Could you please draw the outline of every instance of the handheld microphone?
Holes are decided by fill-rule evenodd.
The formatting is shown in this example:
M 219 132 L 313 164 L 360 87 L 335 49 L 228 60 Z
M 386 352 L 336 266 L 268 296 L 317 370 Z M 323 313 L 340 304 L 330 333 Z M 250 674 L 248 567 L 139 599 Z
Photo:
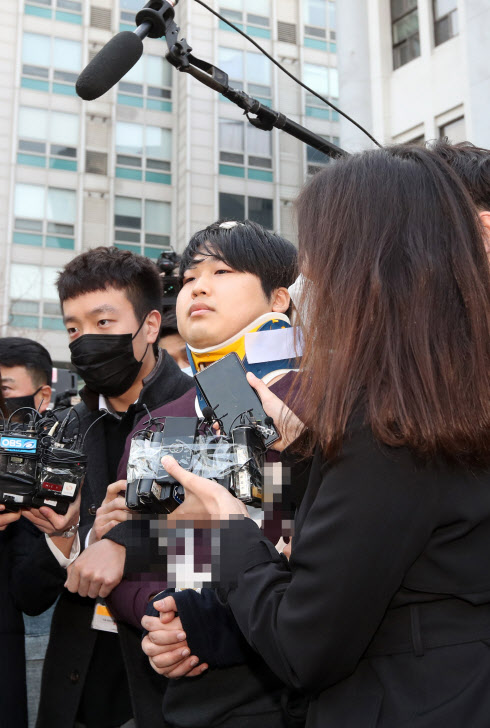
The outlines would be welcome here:
M 174 18 L 174 7 L 179 0 L 150 0 L 144 8 L 136 14 L 137 28 L 133 32 L 123 31 L 114 36 L 99 52 L 81 73 L 76 82 L 76 92 L 83 100 L 95 100 L 107 92 L 126 75 L 142 56 L 143 50 L 143 41 L 145 37 L 157 38 L 165 35 L 167 24 Z

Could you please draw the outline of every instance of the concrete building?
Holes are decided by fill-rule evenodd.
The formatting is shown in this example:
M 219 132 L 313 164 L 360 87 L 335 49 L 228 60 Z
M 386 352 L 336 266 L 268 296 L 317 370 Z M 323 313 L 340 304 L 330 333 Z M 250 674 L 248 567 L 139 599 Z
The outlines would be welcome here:
M 490 66 L 488 62 L 488 50 L 490 39 L 490 3 L 486 0 L 342 0 L 338 5 L 339 45 L 339 67 L 343 110 L 354 116 L 382 143 L 432 139 L 447 135 L 454 142 L 466 140 L 490 149 Z M 369 140 L 348 123 L 341 122 L 341 136 L 345 148 L 351 150 L 369 148 Z
M 25 335 L 39 340 L 49 349 L 55 362 L 68 362 L 68 349 L 55 288 L 56 272 L 77 253 L 94 246 L 114 244 L 156 258 L 164 248 L 181 251 L 192 233 L 222 216 L 238 219 L 248 217 L 293 238 L 292 202 L 308 173 L 326 161 L 321 156 L 283 133 L 258 131 L 247 123 L 240 110 L 187 75 L 179 73 L 165 61 L 166 41 L 146 39 L 143 58 L 116 87 L 96 101 L 83 102 L 75 95 L 74 84 L 79 72 L 118 30 L 134 30 L 134 15 L 146 0 L 10 0 L 1 4 L 0 89 L 0 217 L 3 263 L 0 273 L 0 335 Z M 209 0 L 210 5 L 249 33 L 292 72 L 336 102 L 338 94 L 336 27 L 336 2 L 330 0 Z M 195 55 L 212 62 L 229 73 L 231 83 L 339 144 L 339 116 L 287 78 L 247 41 L 192 0 L 180 0 L 175 16 Z

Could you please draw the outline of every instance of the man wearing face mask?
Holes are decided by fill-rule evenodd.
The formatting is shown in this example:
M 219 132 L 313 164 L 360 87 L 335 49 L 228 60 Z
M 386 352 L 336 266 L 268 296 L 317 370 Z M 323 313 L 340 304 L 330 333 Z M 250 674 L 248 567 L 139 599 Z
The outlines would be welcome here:
M 10 415 L 18 410 L 19 420 L 29 411 L 21 408 L 31 408 L 44 412 L 51 401 L 52 365 L 51 356 L 44 346 L 33 340 L 21 337 L 2 337 L 0 341 L 0 372 L 2 391 L 7 411 Z M 29 702 L 29 713 L 35 712 L 39 693 L 43 660 L 49 634 L 51 618 L 51 609 L 37 616 L 24 616 L 26 631 L 25 645 L 27 664 L 27 683 Z M 29 540 L 29 531 L 24 528 L 24 540 Z
M 140 658 L 139 636 L 124 628 L 117 631 L 101 600 L 120 579 L 119 560 L 114 557 L 121 545 L 105 541 L 93 542 L 90 532 L 96 511 L 103 501 L 109 483 L 114 482 L 127 435 L 144 412 L 177 398 L 193 386 L 192 379 L 183 373 L 167 353 L 156 348 L 160 325 L 161 281 L 158 270 L 150 260 L 115 248 L 96 248 L 80 255 L 65 266 L 58 279 L 58 289 L 68 336 L 72 365 L 85 382 L 72 426 L 86 433 L 84 449 L 88 457 L 87 475 L 82 490 L 78 532 L 81 554 L 73 550 L 75 526 L 67 534 L 66 545 L 59 559 L 60 597 L 55 609 L 44 669 L 37 726 L 41 728 L 113 728 L 121 726 L 153 726 L 153 707 L 137 684 L 154 680 Z M 75 594 L 62 587 L 79 561 L 83 564 L 83 582 Z M 101 563 L 105 569 L 104 578 L 98 579 Z M 133 666 L 129 685 L 127 664 Z M 42 508 L 37 517 L 40 525 L 44 516 Z
M 52 361 L 48 351 L 40 344 L 30 339 L 19 337 L 2 337 L 0 341 L 0 374 L 3 394 L 7 408 L 10 413 L 22 407 L 29 407 L 37 409 L 41 412 L 45 411 L 51 400 Z

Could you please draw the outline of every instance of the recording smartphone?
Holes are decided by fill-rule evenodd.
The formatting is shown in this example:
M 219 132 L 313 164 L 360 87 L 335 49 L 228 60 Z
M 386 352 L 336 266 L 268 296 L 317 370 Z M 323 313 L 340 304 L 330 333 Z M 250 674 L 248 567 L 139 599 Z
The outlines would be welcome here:
M 162 444 L 161 442 L 162 455 L 167 454 L 172 455 L 179 464 L 185 469 L 189 469 L 192 457 L 192 448 L 195 439 L 198 421 L 196 417 L 166 417 L 164 427 Z M 158 484 L 164 484 L 175 483 L 174 479 L 169 476 L 163 469 L 158 474 Z
M 278 439 L 279 435 L 273 424 L 266 424 L 267 415 L 264 410 L 259 396 L 246 380 L 246 371 L 239 357 L 233 352 L 207 367 L 195 375 L 195 379 L 200 391 L 208 406 L 212 408 L 218 419 L 222 422 L 224 434 L 229 435 L 230 431 L 242 424 L 240 416 L 252 411 L 253 417 L 264 440 L 264 444 L 267 448 Z
M 137 481 L 136 494 L 139 500 L 140 501 L 147 504 L 151 502 L 151 496 L 154 477 L 148 477 L 146 478 L 141 478 Z M 157 452 L 160 450 L 163 438 L 163 434 L 161 431 L 151 432 L 150 444 L 149 447 L 154 448 Z

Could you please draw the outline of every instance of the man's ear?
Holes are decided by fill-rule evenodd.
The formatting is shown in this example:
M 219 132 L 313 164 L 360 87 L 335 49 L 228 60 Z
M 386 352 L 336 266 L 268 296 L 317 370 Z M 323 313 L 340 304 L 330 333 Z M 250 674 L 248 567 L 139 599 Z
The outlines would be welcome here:
M 147 343 L 153 344 L 157 341 L 159 334 L 161 323 L 161 314 L 158 310 L 153 310 L 147 315 L 145 323 L 147 339 Z
M 480 219 L 483 226 L 483 233 L 485 249 L 490 262 L 490 211 L 481 211 L 479 214 Z
M 42 403 L 40 410 L 42 413 L 46 410 L 51 400 L 52 390 L 51 386 L 46 384 L 42 386 L 38 393 L 34 397 L 36 408 Z
M 284 313 L 289 309 L 291 300 L 289 292 L 286 287 L 281 287 L 274 290 L 272 294 L 272 305 L 271 312 Z

